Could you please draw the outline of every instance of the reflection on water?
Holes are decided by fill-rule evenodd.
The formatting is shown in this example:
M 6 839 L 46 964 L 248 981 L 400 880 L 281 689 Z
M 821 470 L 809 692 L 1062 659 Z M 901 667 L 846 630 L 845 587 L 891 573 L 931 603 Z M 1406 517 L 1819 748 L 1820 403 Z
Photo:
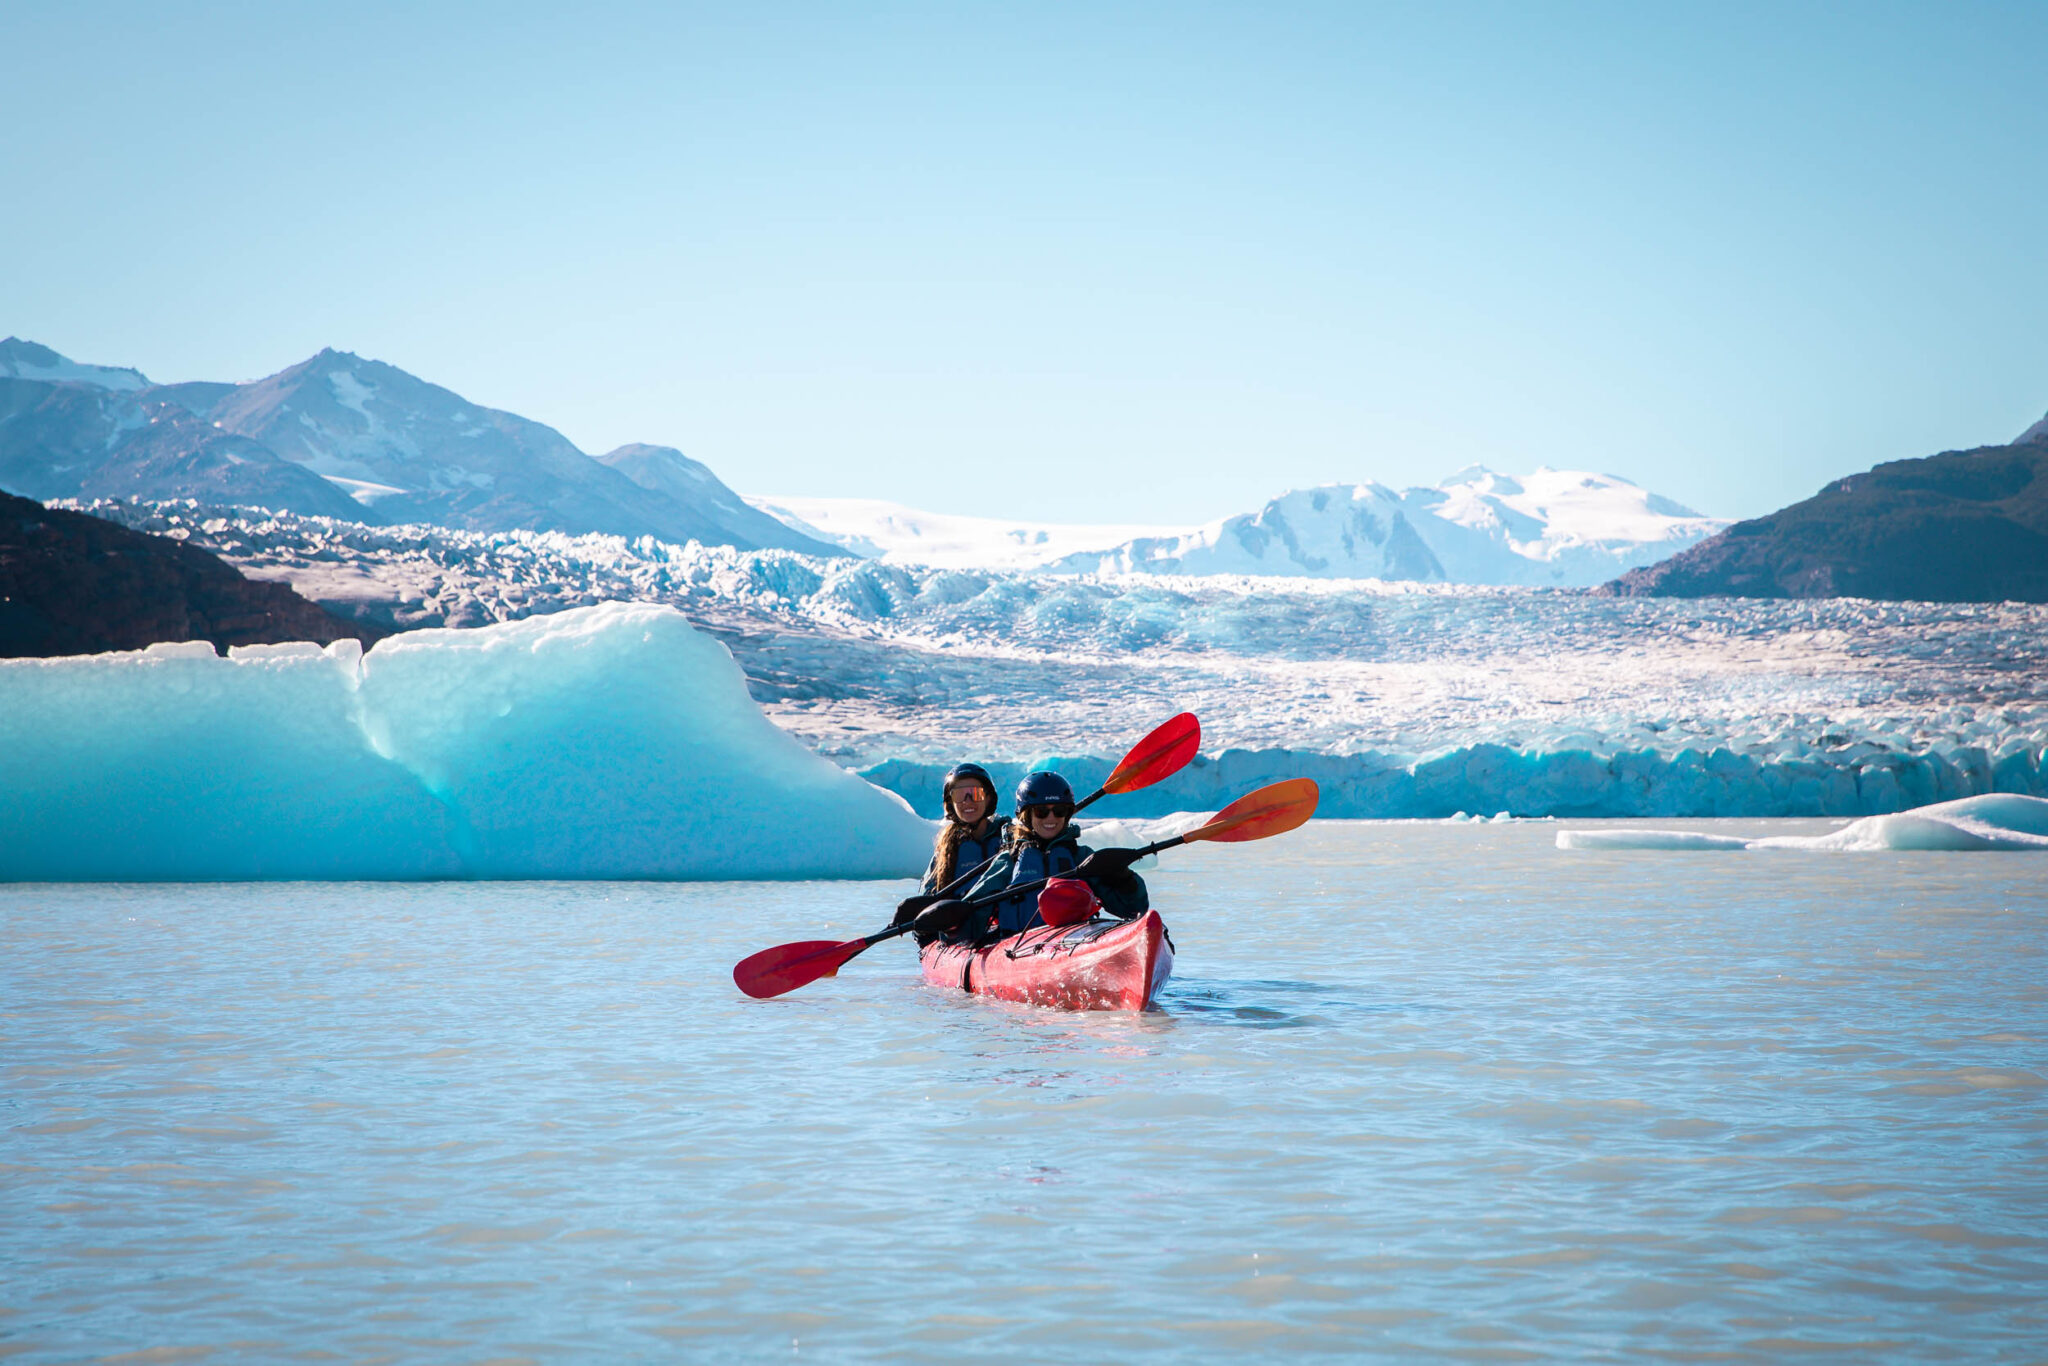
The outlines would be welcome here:
M 1141 1015 L 1062 1015 L 923 987 L 902 945 L 881 946 L 833 978 L 771 1003 L 740 999 L 726 974 L 738 956 L 772 942 L 874 929 L 900 892 L 871 884 L 15 887 L 0 892 L 0 1354 L 56 1362 L 153 1351 L 162 1360 L 881 1357 L 908 1361 L 1261 1357 L 1776 1361 L 1823 1351 L 1845 1360 L 2032 1360 L 2048 1337 L 2042 1171 L 2048 1163 L 2048 1000 L 2041 873 L 2026 855 L 1888 855 L 1795 862 L 1665 853 L 1560 854 L 1547 827 L 1322 826 L 1272 844 L 1185 850 L 1153 883 L 1182 949 L 1160 1009 Z

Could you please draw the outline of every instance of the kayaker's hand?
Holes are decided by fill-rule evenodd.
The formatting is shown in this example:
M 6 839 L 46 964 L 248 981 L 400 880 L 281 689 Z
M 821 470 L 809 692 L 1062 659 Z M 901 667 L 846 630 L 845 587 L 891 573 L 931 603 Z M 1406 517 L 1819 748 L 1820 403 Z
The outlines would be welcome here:
M 975 908 L 956 898 L 933 903 L 917 914 L 913 922 L 913 931 L 921 943 L 957 929 L 966 922 Z
M 1132 864 L 1145 856 L 1141 850 L 1124 848 L 1104 848 L 1092 852 L 1075 867 L 1069 876 L 1084 878 L 1102 878 L 1119 879 L 1129 875 Z
M 892 927 L 912 921 L 921 912 L 941 899 L 935 896 L 919 894 L 906 898 L 899 904 L 892 922 Z

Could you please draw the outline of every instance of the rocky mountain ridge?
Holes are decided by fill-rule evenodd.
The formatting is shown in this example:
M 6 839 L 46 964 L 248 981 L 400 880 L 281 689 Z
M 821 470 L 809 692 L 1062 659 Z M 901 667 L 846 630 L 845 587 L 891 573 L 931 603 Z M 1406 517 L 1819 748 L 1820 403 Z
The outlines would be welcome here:
M 369 644 L 390 633 L 370 623 L 342 620 L 281 583 L 252 580 L 215 555 L 173 537 L 141 533 L 85 513 L 44 507 L 36 501 L 0 493 L 0 657 L 56 656 L 139 649 L 166 642 L 209 641 L 217 648 L 302 641 L 324 644 L 347 637 Z
M 10 337 L 0 344 L 0 489 L 39 499 L 83 497 L 189 498 L 380 523 L 421 522 L 469 530 L 554 530 L 571 534 L 604 533 L 829 555 L 839 552 L 750 507 L 703 466 L 676 452 L 644 481 L 633 473 L 643 465 L 593 458 L 545 424 L 477 404 L 387 364 L 331 349 L 248 385 L 199 381 L 157 386 L 136 370 L 80 364 L 36 343 Z M 696 472 L 690 480 L 671 477 L 682 466 Z
M 1662 563 L 1631 571 L 1597 591 L 1612 596 L 1673 597 L 1859 598 L 1943 602 L 2001 601 L 2048 602 L 2048 417 L 2012 443 L 1885 463 L 1830 483 L 1815 496 L 1761 518 L 1744 521 Z

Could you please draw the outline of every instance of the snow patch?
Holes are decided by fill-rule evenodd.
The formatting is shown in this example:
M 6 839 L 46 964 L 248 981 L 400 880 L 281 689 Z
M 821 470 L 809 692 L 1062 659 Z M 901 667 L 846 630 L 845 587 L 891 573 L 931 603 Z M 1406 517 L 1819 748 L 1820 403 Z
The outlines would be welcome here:
M 366 506 L 374 507 L 377 502 L 395 495 L 401 495 L 410 491 L 395 486 L 329 474 L 321 476 L 347 493 L 356 501 Z
M 81 383 L 108 390 L 132 392 L 150 387 L 151 383 L 140 371 L 130 368 L 105 366 L 76 362 L 40 344 L 10 337 L 0 342 L 0 378 L 15 378 L 32 381 Z

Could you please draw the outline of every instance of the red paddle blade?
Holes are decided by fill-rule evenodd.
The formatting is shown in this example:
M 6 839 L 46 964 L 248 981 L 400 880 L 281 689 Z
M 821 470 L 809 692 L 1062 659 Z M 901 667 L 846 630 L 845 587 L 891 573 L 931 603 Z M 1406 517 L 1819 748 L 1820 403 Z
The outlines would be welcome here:
M 1261 839 L 1292 831 L 1303 824 L 1313 815 L 1319 799 L 1319 789 L 1313 779 L 1300 778 L 1277 783 L 1258 789 L 1230 804 L 1202 826 L 1185 833 L 1181 838 L 1188 842 L 1210 841 L 1239 842 Z
M 1104 793 L 1115 794 L 1141 789 L 1165 779 L 1185 766 L 1197 753 L 1201 739 L 1199 722 L 1194 714 L 1183 712 L 1169 719 L 1134 746 L 1101 787 Z
M 741 961 L 733 970 L 734 982 L 743 993 L 758 1000 L 779 996 L 823 977 L 834 975 L 840 966 L 867 947 L 865 940 L 847 941 L 803 941 L 785 944 L 761 951 Z

